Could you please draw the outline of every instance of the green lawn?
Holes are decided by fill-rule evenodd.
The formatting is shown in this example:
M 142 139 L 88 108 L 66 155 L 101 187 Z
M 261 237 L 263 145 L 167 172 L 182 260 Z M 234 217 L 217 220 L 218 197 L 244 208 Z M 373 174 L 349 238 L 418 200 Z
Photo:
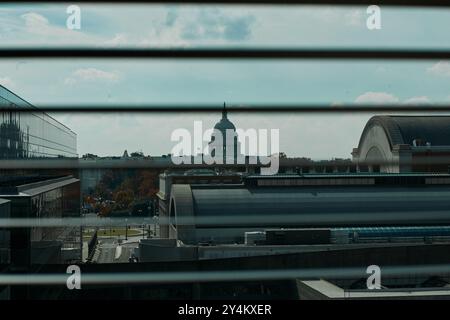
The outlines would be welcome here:
M 121 228 L 111 228 L 99 229 L 98 232 L 98 236 L 121 236 L 125 237 L 126 233 L 126 231 L 124 227 L 119 227 Z M 133 236 L 142 235 L 142 229 L 128 229 L 127 235 L 129 236 Z M 94 231 L 92 230 L 85 230 L 83 233 L 83 238 L 88 238 L 92 237 Z

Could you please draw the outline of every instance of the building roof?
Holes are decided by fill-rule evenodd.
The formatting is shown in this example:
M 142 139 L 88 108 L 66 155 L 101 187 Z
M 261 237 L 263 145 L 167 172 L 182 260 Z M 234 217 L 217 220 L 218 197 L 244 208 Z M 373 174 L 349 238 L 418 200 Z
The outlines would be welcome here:
M 31 184 L 20 186 L 18 188 L 19 192 L 24 195 L 32 196 L 46 192 L 79 182 L 80 180 L 75 178 L 71 176 L 67 176 L 65 177 L 59 178 Z
M 65 125 L 48 114 L 38 110 L 40 109 L 38 108 L 19 96 L 12 92 L 12 91 L 1 85 L 0 86 L 0 97 L 8 101 L 12 104 L 18 106 L 16 107 L 34 109 L 35 112 L 42 112 L 47 118 L 52 120 L 52 122 L 54 122 L 63 127 L 67 130 L 72 134 L 76 136 L 77 134 L 71 129 Z
M 192 186 L 192 193 L 197 215 L 253 215 L 275 214 L 330 213 L 357 213 L 379 211 L 420 211 L 439 207 L 439 201 L 447 202 L 446 198 L 450 193 L 449 186 L 432 188 L 431 186 L 413 189 L 407 187 L 385 187 L 363 186 L 335 188 L 319 187 L 291 188 L 245 188 L 237 186 L 228 186 L 200 187 Z
M 236 130 L 236 128 L 232 122 L 227 118 L 227 113 L 225 103 L 224 106 L 222 113 L 222 117 L 220 121 L 215 124 L 214 129 L 220 130 L 223 133 L 221 134 L 225 133 L 225 131 L 229 129 L 232 130 Z
M 367 123 L 360 138 L 359 147 L 360 147 L 370 129 L 375 126 L 381 126 L 384 130 L 389 140 L 391 148 L 395 145 L 403 144 L 407 144 L 412 146 L 415 139 L 419 139 L 426 143 L 428 143 L 432 146 L 450 146 L 450 116 L 373 116 Z
M 9 175 L 1 176 L 0 179 L 0 188 L 3 187 L 14 187 L 24 185 L 26 185 L 39 182 L 63 177 L 61 174 L 60 176 L 50 175 L 35 174 L 33 175 Z
M 215 217 L 208 226 L 215 225 L 218 218 L 227 218 L 225 225 L 244 225 L 247 218 L 253 226 L 259 227 L 268 225 L 284 227 L 305 226 L 363 226 L 436 224 L 448 223 L 450 219 L 447 209 L 450 204 L 450 186 L 417 186 L 413 188 L 406 186 L 393 185 L 389 186 L 332 186 L 283 187 L 247 188 L 241 185 L 218 185 L 214 186 L 184 185 L 173 185 L 171 197 L 176 216 L 186 216 L 182 208 L 189 208 L 189 217 L 192 213 L 196 217 Z
M 308 281 L 297 280 L 300 285 L 300 294 L 302 295 L 305 289 L 309 287 L 309 294 L 313 293 L 314 299 L 322 298 L 329 299 L 412 299 L 417 298 L 421 299 L 430 298 L 441 298 L 450 296 L 450 289 L 447 287 L 431 287 L 433 288 L 408 287 L 396 289 L 391 289 L 369 290 L 370 289 L 358 290 L 344 289 L 330 282 L 323 279 L 318 280 L 306 280 Z M 417 287 L 421 283 L 414 283 Z
M 16 196 L 32 196 L 65 186 L 80 181 L 72 176 L 52 177 L 44 176 L 42 177 L 35 177 L 35 178 L 11 180 L 9 185 L 6 184 L 2 185 L 0 183 L 0 194 L 5 197 Z

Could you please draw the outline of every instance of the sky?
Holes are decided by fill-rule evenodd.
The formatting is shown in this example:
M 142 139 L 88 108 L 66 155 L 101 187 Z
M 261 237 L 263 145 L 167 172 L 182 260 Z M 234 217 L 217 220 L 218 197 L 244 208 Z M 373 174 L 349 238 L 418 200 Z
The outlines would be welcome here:
M 356 103 L 372 103 L 423 104 L 425 112 L 430 103 L 450 103 L 450 61 L 351 61 L 295 60 L 273 61 L 187 60 L 79 59 L 59 60 L 37 59 L 2 59 L 0 63 L 0 84 L 37 106 L 76 104 L 83 105 L 108 104 L 129 106 L 142 104 L 175 103 L 196 104 L 239 105 L 291 103 L 299 104 L 318 103 L 337 107 L 341 104 Z M 134 47 L 200 47 L 205 46 L 242 47 L 399 48 L 450 48 L 450 9 L 408 9 L 381 7 L 381 30 L 368 30 L 366 7 L 349 7 L 271 6 L 192 6 L 81 4 L 81 30 L 70 30 L 66 26 L 68 4 L 38 4 L 0 5 L 0 47 L 43 46 Z M 155 156 L 169 153 L 175 144 L 169 139 L 176 128 L 193 129 L 193 122 L 201 120 L 205 129 L 213 126 L 221 117 L 220 112 L 192 114 L 172 113 L 122 113 L 101 114 L 60 113 L 52 115 L 78 134 L 78 154 L 121 155 L 125 149 Z M 348 158 L 371 114 L 344 114 L 230 113 L 229 118 L 238 128 L 280 129 L 280 150 L 290 156 L 309 157 L 315 159 Z

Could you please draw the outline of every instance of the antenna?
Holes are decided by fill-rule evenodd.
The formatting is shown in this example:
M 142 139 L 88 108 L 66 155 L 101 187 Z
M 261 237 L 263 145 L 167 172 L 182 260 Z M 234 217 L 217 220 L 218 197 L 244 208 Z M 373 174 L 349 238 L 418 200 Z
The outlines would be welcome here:
M 227 118 L 226 104 L 225 101 L 223 105 L 222 118 Z

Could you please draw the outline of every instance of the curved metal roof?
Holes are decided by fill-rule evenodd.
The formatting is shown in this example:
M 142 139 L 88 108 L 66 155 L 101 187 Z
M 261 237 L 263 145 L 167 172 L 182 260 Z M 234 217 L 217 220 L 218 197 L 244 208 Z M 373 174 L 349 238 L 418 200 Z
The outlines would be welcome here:
M 176 217 L 192 215 L 197 218 L 207 218 L 209 226 L 220 226 L 245 224 L 244 220 L 250 216 L 252 225 L 257 226 L 266 225 L 286 227 L 296 225 L 318 226 L 322 225 L 333 226 L 344 225 L 348 226 L 385 225 L 450 224 L 450 186 L 423 186 L 405 187 L 396 185 L 384 186 L 327 187 L 322 186 L 300 187 L 282 187 L 247 188 L 241 185 L 237 186 L 191 186 L 187 196 L 186 191 L 173 188 L 171 196 L 174 201 Z M 222 223 L 218 221 L 224 218 L 229 222 Z
M 403 144 L 407 144 L 412 145 L 414 139 L 420 139 L 431 144 L 431 146 L 450 146 L 450 116 L 374 116 L 367 122 L 360 139 L 358 148 L 359 146 L 360 149 L 365 137 L 372 127 L 379 126 L 383 128 L 390 143 L 391 150 L 394 145 Z
M 290 188 L 260 188 L 256 189 L 235 187 L 224 188 L 192 188 L 192 195 L 194 203 L 195 216 L 242 215 L 289 214 L 316 213 L 363 212 L 386 211 L 396 212 L 405 210 L 418 211 L 437 210 L 450 208 L 450 187 L 419 187 L 415 188 L 401 187 L 388 187 L 359 186 L 355 187 L 330 188 L 324 187 Z

